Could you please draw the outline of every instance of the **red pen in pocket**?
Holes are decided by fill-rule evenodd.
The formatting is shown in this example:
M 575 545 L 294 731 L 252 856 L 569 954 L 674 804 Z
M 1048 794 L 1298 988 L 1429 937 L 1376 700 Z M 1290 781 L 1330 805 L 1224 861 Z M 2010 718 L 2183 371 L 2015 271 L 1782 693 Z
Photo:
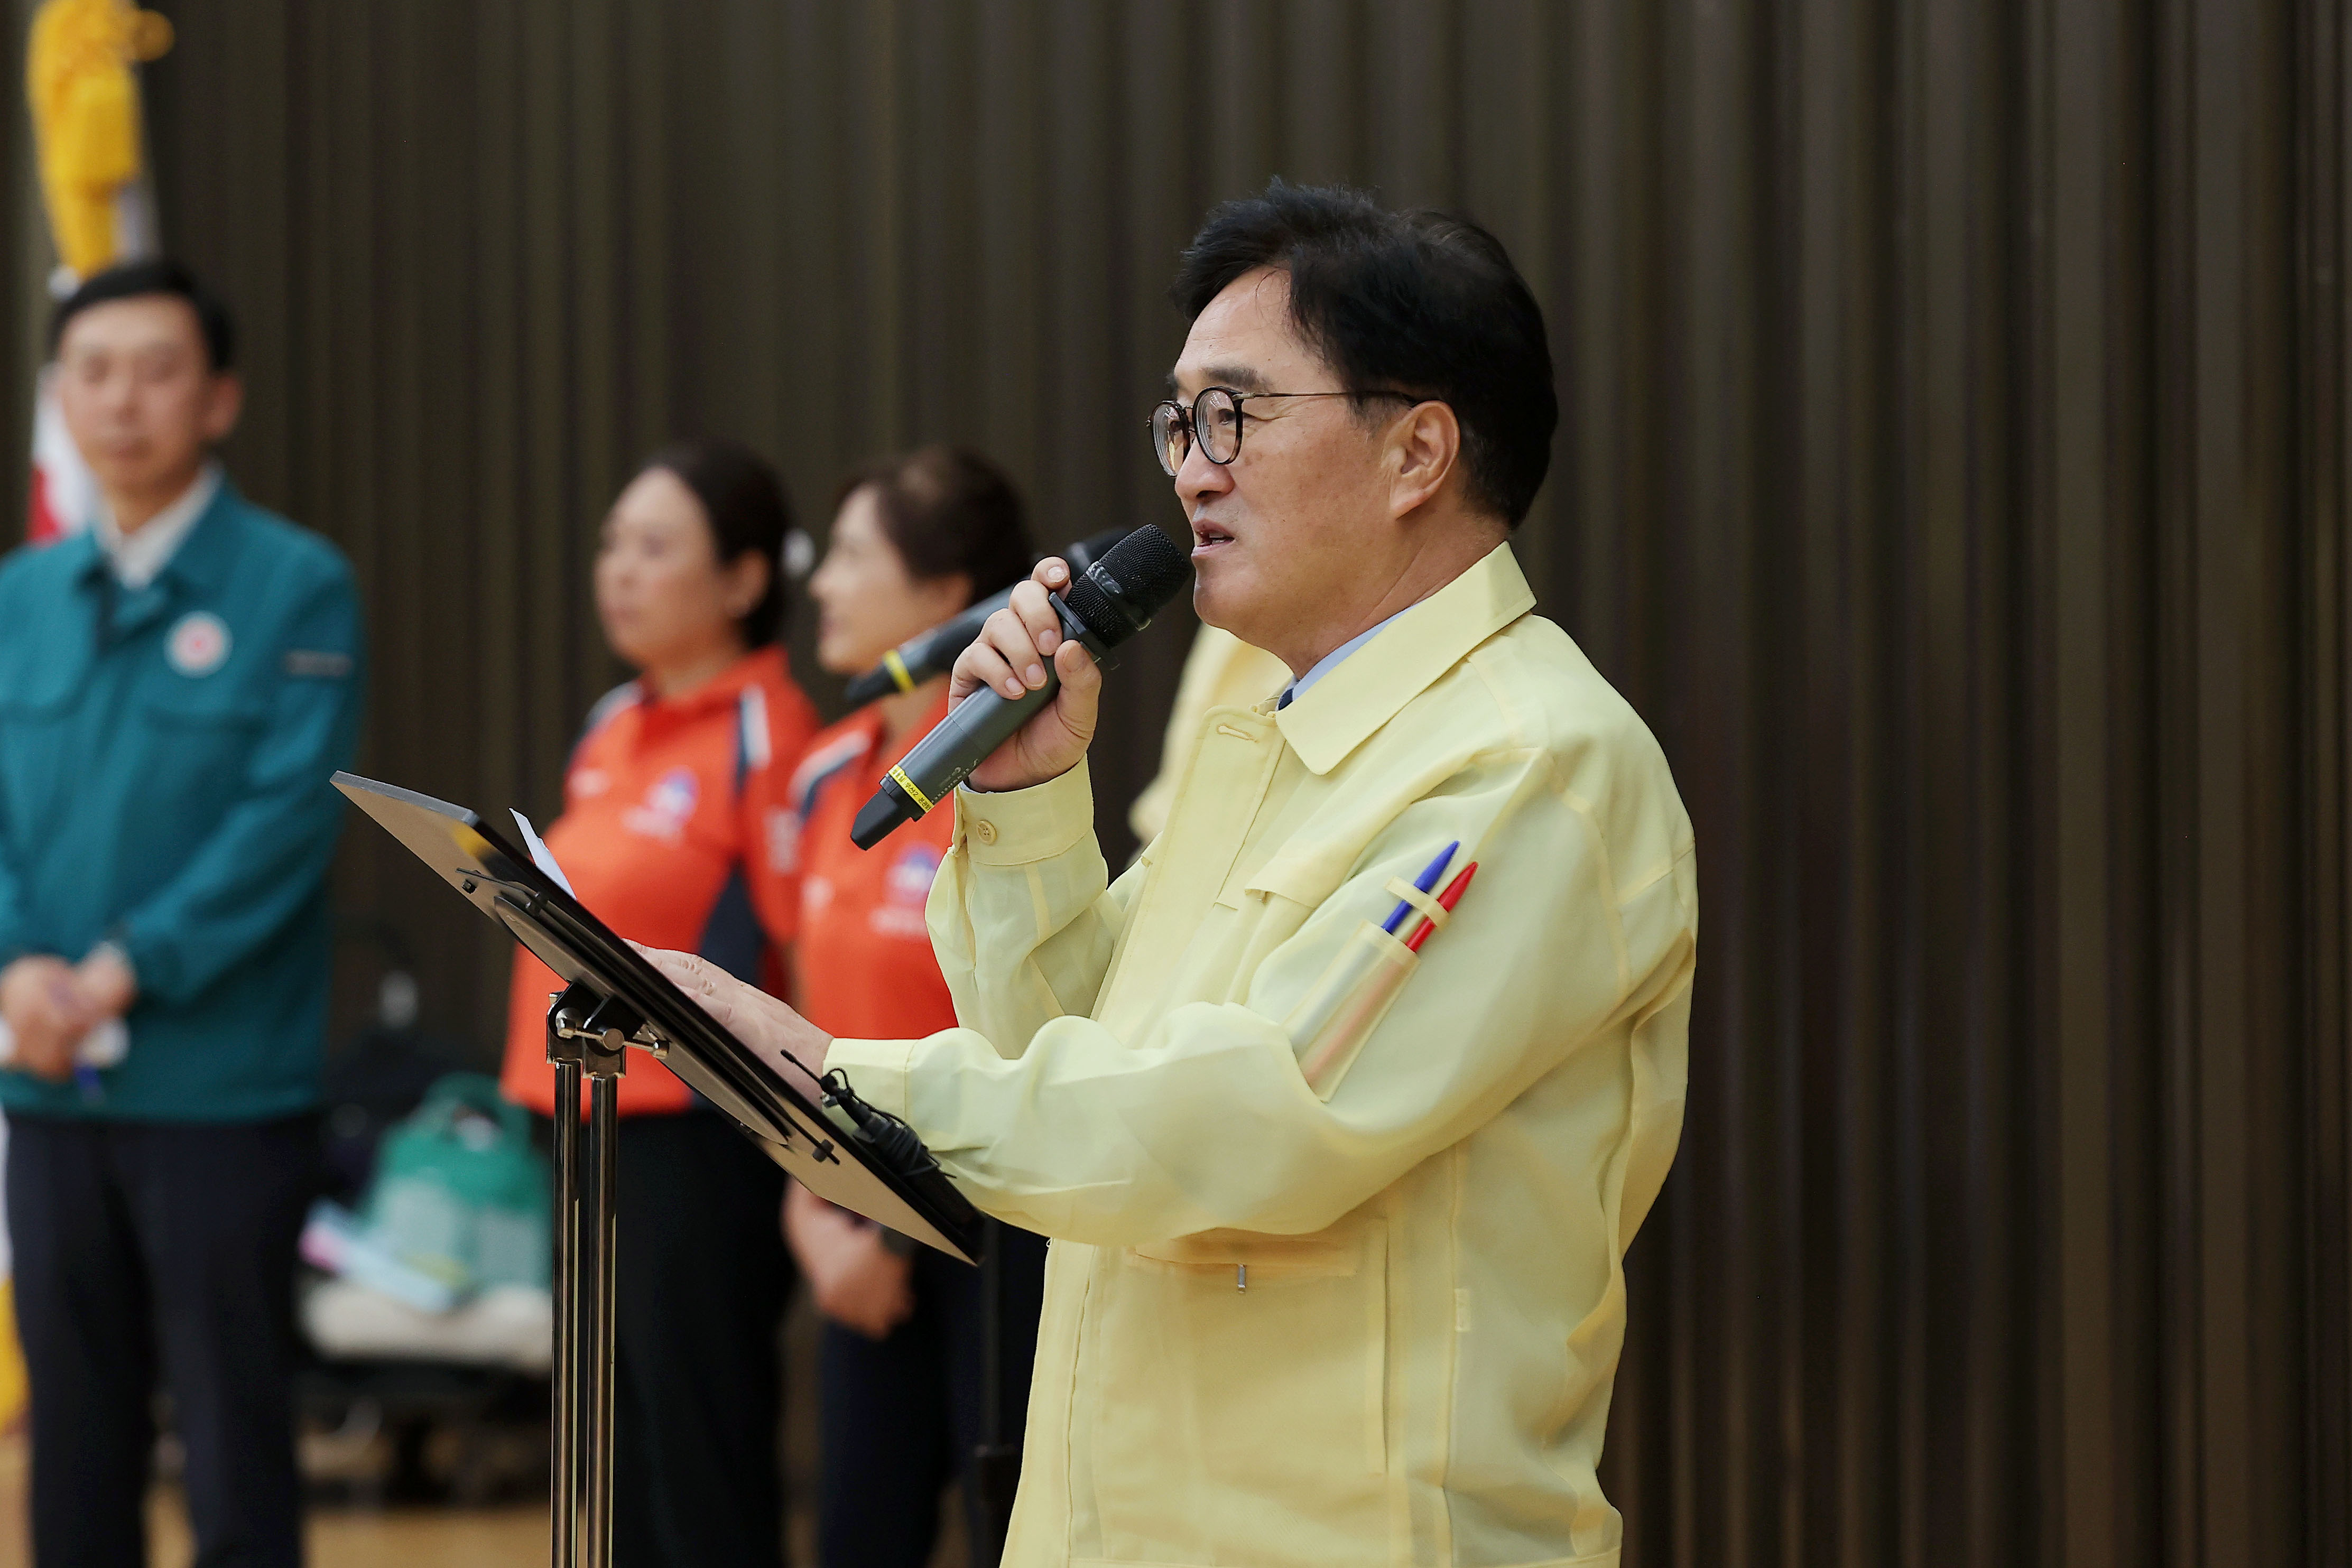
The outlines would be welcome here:
M 1437 903 L 1442 909 L 1451 912 L 1458 903 L 1477 868 L 1479 862 L 1472 862 L 1456 875 L 1437 896 Z M 1417 952 L 1435 928 L 1435 922 L 1423 917 L 1420 925 L 1406 940 L 1405 945 L 1409 951 Z
M 1423 916 L 1409 937 L 1402 939 L 1367 919 L 1350 942 L 1343 946 L 1285 1020 L 1284 1028 L 1299 1054 L 1301 1074 L 1318 1097 L 1328 1099 L 1361 1046 L 1383 1018 L 1412 967 L 1409 957 L 1422 946 L 1438 922 Z M 1475 870 L 1473 862 L 1452 880 L 1435 900 L 1442 918 L 1456 905 Z

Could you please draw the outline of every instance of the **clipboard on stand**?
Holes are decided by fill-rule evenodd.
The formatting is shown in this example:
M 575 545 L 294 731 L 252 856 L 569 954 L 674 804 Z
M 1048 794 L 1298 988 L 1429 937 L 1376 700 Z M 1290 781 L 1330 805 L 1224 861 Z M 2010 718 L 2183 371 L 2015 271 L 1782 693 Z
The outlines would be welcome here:
M 584 1078 L 591 1103 L 584 1169 L 577 1113 L 555 1117 L 553 1568 L 609 1568 L 613 1472 L 614 1163 L 617 1154 L 617 1084 L 631 1048 L 646 1051 L 711 1103 L 778 1164 L 817 1195 L 965 1261 L 982 1261 L 983 1221 L 902 1122 L 863 1104 L 836 1074 L 823 1081 L 790 1055 L 763 1056 L 736 1038 L 580 904 L 561 882 L 561 874 L 471 810 L 340 770 L 333 786 L 567 983 L 549 1007 L 548 1044 L 559 1109 L 577 1105 Z

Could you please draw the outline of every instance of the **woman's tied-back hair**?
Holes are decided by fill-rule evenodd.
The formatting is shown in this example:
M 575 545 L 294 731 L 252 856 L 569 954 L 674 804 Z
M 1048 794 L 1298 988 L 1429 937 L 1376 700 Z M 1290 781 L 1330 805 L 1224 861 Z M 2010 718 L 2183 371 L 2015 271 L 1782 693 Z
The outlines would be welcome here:
M 1496 236 L 1465 217 L 1431 210 L 1389 212 L 1364 192 L 1339 186 L 1296 187 L 1277 178 L 1259 195 L 1225 204 L 1213 210 L 1186 251 L 1171 296 L 1190 322 L 1233 281 L 1261 267 L 1288 275 L 1289 315 L 1301 339 L 1324 359 L 1347 392 L 1395 391 L 1448 403 L 1461 426 L 1469 500 L 1516 528 L 1527 514 L 1548 470 L 1558 405 L 1542 310 Z M 1376 405 L 1360 398 L 1360 413 Z
M 970 584 L 969 604 L 1027 578 L 1034 559 L 1020 494 L 1003 471 L 988 459 L 966 448 L 934 444 L 872 465 L 846 479 L 835 498 L 835 510 L 859 488 L 872 487 L 885 533 L 900 556 L 910 577 L 920 581 L 962 573 Z
M 784 631 L 789 601 L 781 552 L 793 519 L 783 484 L 773 466 L 740 442 L 720 438 L 688 438 L 667 444 L 646 459 L 639 474 L 657 468 L 672 473 L 698 498 L 712 534 L 717 559 L 723 568 L 755 551 L 769 563 L 768 591 L 738 625 L 747 648 L 756 649 L 777 642 Z

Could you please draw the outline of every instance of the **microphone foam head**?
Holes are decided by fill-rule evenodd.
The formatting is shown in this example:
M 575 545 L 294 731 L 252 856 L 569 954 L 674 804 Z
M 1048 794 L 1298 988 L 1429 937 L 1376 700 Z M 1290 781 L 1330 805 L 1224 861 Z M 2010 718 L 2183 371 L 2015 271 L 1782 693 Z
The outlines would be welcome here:
M 1152 615 L 1171 601 L 1191 578 L 1189 553 L 1154 525 L 1134 529 L 1072 581 L 1063 596 L 1072 613 L 1106 647 L 1116 645 L 1148 624 Z

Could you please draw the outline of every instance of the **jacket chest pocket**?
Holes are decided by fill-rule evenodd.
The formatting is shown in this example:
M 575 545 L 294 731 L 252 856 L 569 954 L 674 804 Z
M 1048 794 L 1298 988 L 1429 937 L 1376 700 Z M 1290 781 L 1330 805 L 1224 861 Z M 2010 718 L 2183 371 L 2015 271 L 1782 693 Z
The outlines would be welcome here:
M 154 779 L 185 800 L 226 802 L 222 797 L 240 785 L 268 722 L 268 706 L 260 695 L 224 687 L 216 690 L 148 690 L 133 709 L 139 748 L 144 751 Z
M 0 820 L 8 822 L 21 842 L 53 831 L 56 810 L 75 787 L 76 765 L 68 744 L 72 709 L 61 693 L 45 701 L 22 692 L 0 695 Z
M 1386 1530 L 1387 1308 L 1384 1223 L 1376 1207 L 1315 1236 L 1284 1237 L 1221 1230 L 1101 1256 L 1089 1314 L 1094 1320 L 1094 1487 L 1105 1555 L 1116 1562 L 1261 1562 L 1273 1541 L 1299 1541 L 1300 1520 L 1323 1521 L 1338 1554 Z M 1312 1549 L 1300 1561 L 1337 1560 Z
M 1213 908 L 1213 916 L 1221 910 L 1233 934 L 1223 961 L 1225 983 L 1217 998 L 1229 1002 L 1247 1002 L 1260 966 L 1270 953 L 1290 939 L 1345 876 L 1345 861 L 1312 849 L 1307 852 L 1279 854 L 1255 867 L 1239 866 L 1229 873 Z

